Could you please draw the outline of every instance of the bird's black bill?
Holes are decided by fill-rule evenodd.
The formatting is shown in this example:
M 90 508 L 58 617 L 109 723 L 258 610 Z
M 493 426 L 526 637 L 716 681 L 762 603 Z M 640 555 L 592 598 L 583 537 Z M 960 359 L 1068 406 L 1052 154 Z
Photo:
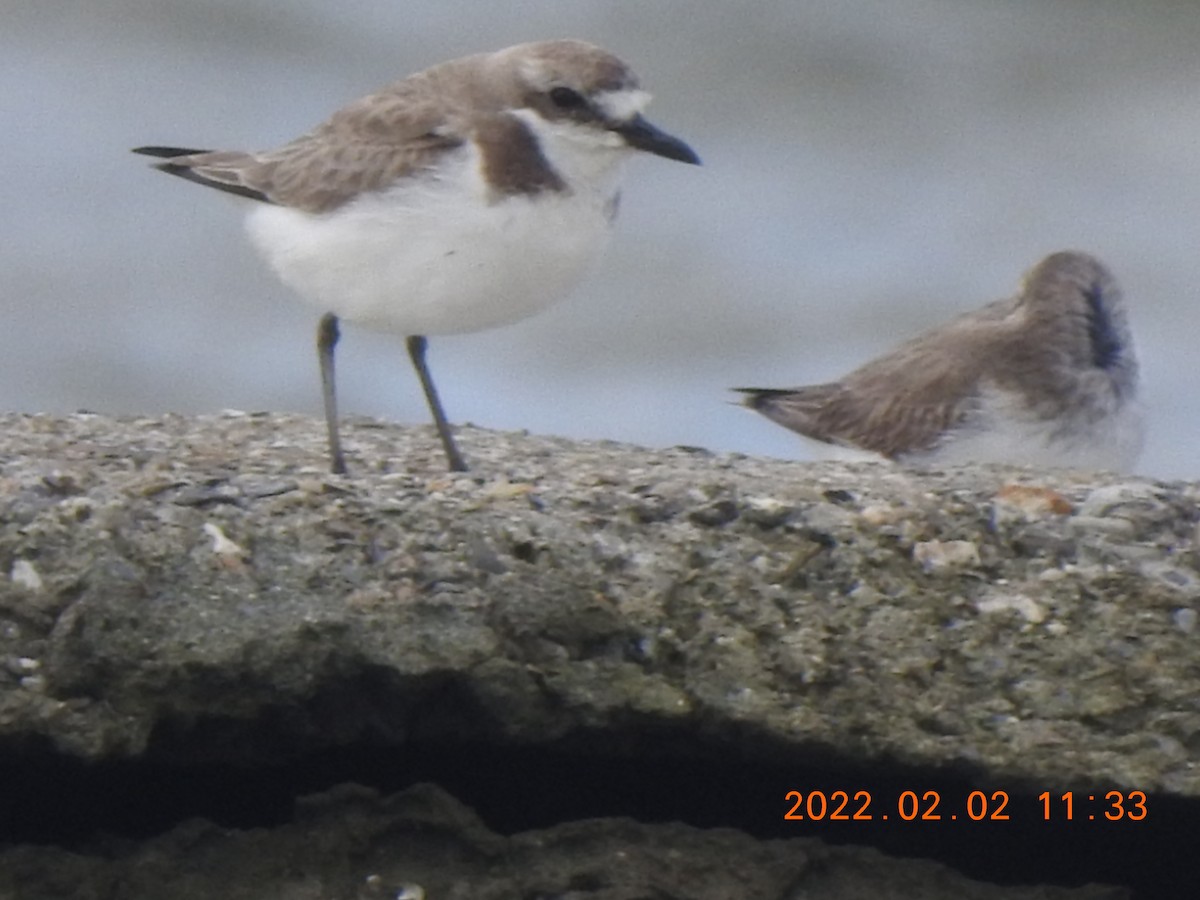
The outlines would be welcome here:
M 627 122 L 619 125 L 614 128 L 631 147 L 670 159 L 690 164 L 700 165 L 700 158 L 685 142 L 661 130 L 639 115 Z

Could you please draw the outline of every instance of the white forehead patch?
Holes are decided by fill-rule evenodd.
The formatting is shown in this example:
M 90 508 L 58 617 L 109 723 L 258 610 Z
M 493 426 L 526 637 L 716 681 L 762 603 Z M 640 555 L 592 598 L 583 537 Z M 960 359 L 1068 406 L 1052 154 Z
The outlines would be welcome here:
M 609 121 L 626 121 L 641 113 L 651 100 L 651 94 L 643 90 L 635 88 L 601 92 L 593 96 L 593 103 L 604 115 Z

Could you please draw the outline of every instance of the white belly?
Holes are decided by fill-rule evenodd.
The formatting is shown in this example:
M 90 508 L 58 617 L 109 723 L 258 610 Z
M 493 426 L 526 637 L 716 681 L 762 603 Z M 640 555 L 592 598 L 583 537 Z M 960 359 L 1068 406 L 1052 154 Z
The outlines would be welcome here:
M 902 454 L 897 461 L 903 465 L 920 468 L 961 465 L 971 463 L 993 463 L 1044 468 L 1064 468 L 1126 472 L 1131 471 L 1141 452 L 1145 431 L 1144 410 L 1136 401 L 1128 400 L 1108 410 L 1107 414 L 1092 421 L 1039 420 L 1013 410 L 1012 406 L 985 392 L 982 408 L 978 414 L 953 430 L 931 450 Z M 822 443 L 807 439 L 817 459 L 848 461 L 884 461 L 884 457 L 871 451 Z
M 313 214 L 268 204 L 257 204 L 247 217 L 247 228 L 256 246 L 283 280 L 319 310 L 373 329 L 408 335 L 431 335 L 482 330 L 515 321 L 538 312 L 566 295 L 599 256 L 607 242 L 615 181 L 609 195 L 591 191 L 543 192 L 533 197 L 511 196 L 490 202 L 471 159 L 462 159 L 462 165 L 442 178 L 365 196 L 329 213 Z
M 1080 417 L 1069 421 L 1039 420 L 1015 413 L 1006 404 L 990 403 L 985 392 L 984 410 L 978 418 L 956 430 L 931 453 L 907 458 L 906 463 L 954 465 L 966 462 L 990 462 L 1041 467 L 1055 467 L 1126 472 L 1133 468 L 1141 452 L 1145 430 L 1144 411 L 1136 401 L 1114 402 L 1104 415 L 1089 421 Z

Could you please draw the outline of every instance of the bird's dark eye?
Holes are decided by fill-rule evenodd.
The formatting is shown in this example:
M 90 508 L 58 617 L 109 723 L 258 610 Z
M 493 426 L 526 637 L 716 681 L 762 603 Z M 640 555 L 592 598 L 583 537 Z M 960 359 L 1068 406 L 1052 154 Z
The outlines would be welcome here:
M 570 110 L 582 108 L 586 105 L 586 100 L 581 94 L 569 88 L 560 86 L 550 90 L 549 97 L 552 103 L 558 108 L 564 110 Z

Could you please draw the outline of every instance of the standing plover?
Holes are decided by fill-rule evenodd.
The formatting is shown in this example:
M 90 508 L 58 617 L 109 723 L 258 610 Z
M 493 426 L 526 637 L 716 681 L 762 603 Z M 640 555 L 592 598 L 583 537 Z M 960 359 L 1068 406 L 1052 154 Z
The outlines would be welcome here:
M 745 405 L 807 438 L 914 464 L 954 464 L 969 461 L 1126 470 L 1135 463 L 1144 438 L 1141 410 L 1136 400 L 1137 364 L 1120 289 L 1105 266 L 1091 255 L 1061 251 L 1045 258 L 1026 275 L 1018 295 L 959 317 L 903 345 L 834 382 L 791 389 L 742 389 Z
M 152 146 L 133 151 L 166 160 L 155 165 L 163 171 L 254 201 L 246 220 L 251 239 L 282 280 L 322 311 L 317 340 L 332 470 L 346 471 L 338 433 L 334 369 L 339 318 L 405 336 L 451 470 L 465 470 L 426 364 L 426 335 L 476 331 L 510 323 L 543 309 L 568 293 L 603 249 L 617 208 L 622 164 L 636 149 L 693 165 L 700 161 L 687 144 L 651 125 L 641 114 L 650 99 L 624 61 L 597 47 L 574 39 L 520 45 L 442 63 L 347 105 L 311 131 L 274 151 L 216 152 Z

